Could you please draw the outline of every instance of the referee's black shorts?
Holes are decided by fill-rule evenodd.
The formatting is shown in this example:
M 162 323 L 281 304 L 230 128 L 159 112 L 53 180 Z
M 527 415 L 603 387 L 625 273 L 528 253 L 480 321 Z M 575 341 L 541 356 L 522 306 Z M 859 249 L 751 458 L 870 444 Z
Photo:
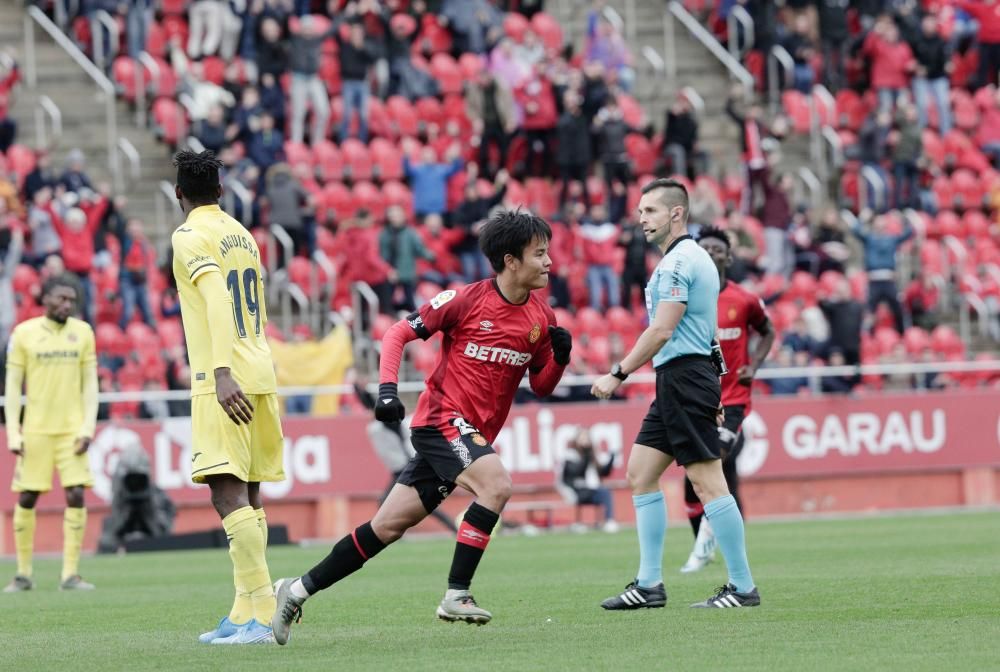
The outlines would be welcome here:
M 719 434 L 716 418 L 721 396 L 721 390 L 719 378 L 709 357 L 701 355 L 680 356 L 656 368 L 656 394 L 634 443 L 657 449 L 672 457 L 680 465 L 720 458 Z

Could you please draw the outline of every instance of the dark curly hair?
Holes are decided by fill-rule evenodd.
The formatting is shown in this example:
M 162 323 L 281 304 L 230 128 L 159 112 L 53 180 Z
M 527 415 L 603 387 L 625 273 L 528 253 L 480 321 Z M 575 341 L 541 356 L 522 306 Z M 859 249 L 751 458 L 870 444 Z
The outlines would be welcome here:
M 200 153 L 185 150 L 176 153 L 173 158 L 173 165 L 177 167 L 177 183 L 184 197 L 193 203 L 215 203 L 218 199 L 218 190 L 220 182 L 219 171 L 223 166 L 222 162 L 217 159 L 213 151 L 207 150 Z

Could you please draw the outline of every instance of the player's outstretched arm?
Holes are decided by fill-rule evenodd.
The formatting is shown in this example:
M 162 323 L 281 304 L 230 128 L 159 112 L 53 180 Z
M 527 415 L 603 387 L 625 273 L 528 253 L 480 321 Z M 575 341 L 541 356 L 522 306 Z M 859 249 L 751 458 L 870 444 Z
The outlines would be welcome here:
M 405 407 L 398 396 L 398 373 L 404 349 L 407 343 L 418 338 L 417 334 L 406 320 L 401 320 L 388 329 L 382 341 L 379 377 L 379 393 L 374 410 L 375 418 L 384 423 L 401 422 L 405 416 Z
M 529 372 L 529 384 L 537 396 L 542 397 L 550 395 L 559 383 L 566 367 L 569 363 L 572 347 L 572 337 L 569 331 L 562 327 L 550 325 L 548 329 L 551 346 L 551 357 L 547 359 L 541 368 Z
M 235 424 L 250 424 L 254 409 L 231 374 L 232 355 L 236 337 L 235 322 L 233 318 L 233 299 L 227 288 L 220 272 L 207 272 L 197 278 L 196 287 L 205 301 L 206 313 L 212 358 L 212 367 L 214 371 L 217 400 Z

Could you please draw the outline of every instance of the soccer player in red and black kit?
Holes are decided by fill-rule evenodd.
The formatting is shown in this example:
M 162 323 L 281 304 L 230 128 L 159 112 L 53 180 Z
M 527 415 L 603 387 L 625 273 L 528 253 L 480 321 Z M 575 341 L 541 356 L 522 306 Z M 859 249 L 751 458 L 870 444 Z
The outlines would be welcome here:
M 776 334 L 760 298 L 725 277 L 732 260 L 730 241 L 725 232 L 713 227 L 702 227 L 698 242 L 709 254 L 719 270 L 721 292 L 718 301 L 718 330 L 717 337 L 730 372 L 721 379 L 724 420 L 719 429 L 719 441 L 723 470 L 730 491 L 742 511 L 738 493 L 738 479 L 736 460 L 743 445 L 741 425 L 751 407 L 751 387 L 755 374 L 772 347 Z M 716 545 L 715 538 L 708 521 L 704 519 L 703 507 L 690 480 L 685 477 L 685 499 L 689 518 L 696 537 L 695 543 L 687 562 L 680 570 L 684 573 L 695 572 L 705 567 L 713 558 Z M 751 356 L 749 350 L 750 328 L 759 334 L 760 338 Z
M 299 579 L 281 579 L 276 583 L 277 609 L 272 625 L 277 643 L 286 644 L 291 623 L 300 616 L 302 603 L 311 595 L 330 586 L 361 568 L 363 564 L 425 518 L 459 485 L 477 495 L 460 525 L 446 593 L 436 611 L 439 619 L 482 624 L 491 620 L 491 613 L 478 606 L 469 591 L 472 578 L 511 492 L 511 477 L 491 445 L 509 413 L 513 398 L 526 370 L 534 393 L 544 398 L 557 386 L 570 357 L 572 342 L 569 331 L 557 326 L 553 311 L 532 291 L 548 284 L 550 227 L 543 219 L 527 213 L 502 211 L 490 219 L 480 235 L 480 246 L 498 276 L 441 293 L 417 311 L 388 330 L 382 342 L 379 392 L 375 413 L 382 422 L 402 421 L 406 413 L 397 393 L 398 369 L 405 344 L 417 338 L 427 339 L 441 331 L 444 336 L 437 365 L 419 399 L 411 425 L 412 443 L 416 453 L 371 521 L 360 526 L 336 544 L 330 554 Z

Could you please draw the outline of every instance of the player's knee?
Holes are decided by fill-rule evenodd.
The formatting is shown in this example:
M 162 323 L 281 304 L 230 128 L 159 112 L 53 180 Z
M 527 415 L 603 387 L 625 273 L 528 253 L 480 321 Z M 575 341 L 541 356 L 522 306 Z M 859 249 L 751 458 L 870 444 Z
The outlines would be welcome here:
M 18 499 L 18 505 L 24 509 L 33 509 L 36 505 L 39 494 L 38 492 L 30 491 L 20 492 Z
M 633 494 L 643 494 L 647 492 L 651 492 L 659 487 L 657 480 L 651 479 L 648 473 L 629 463 L 626 474 L 627 483 Z
M 511 478 L 509 474 L 505 472 L 501 476 L 497 477 L 496 481 L 490 485 L 490 494 L 494 501 L 501 507 L 505 505 L 511 497 L 513 492 L 513 486 Z
M 66 502 L 68 507 L 73 508 L 80 508 L 84 506 L 84 491 L 82 487 L 66 488 Z

